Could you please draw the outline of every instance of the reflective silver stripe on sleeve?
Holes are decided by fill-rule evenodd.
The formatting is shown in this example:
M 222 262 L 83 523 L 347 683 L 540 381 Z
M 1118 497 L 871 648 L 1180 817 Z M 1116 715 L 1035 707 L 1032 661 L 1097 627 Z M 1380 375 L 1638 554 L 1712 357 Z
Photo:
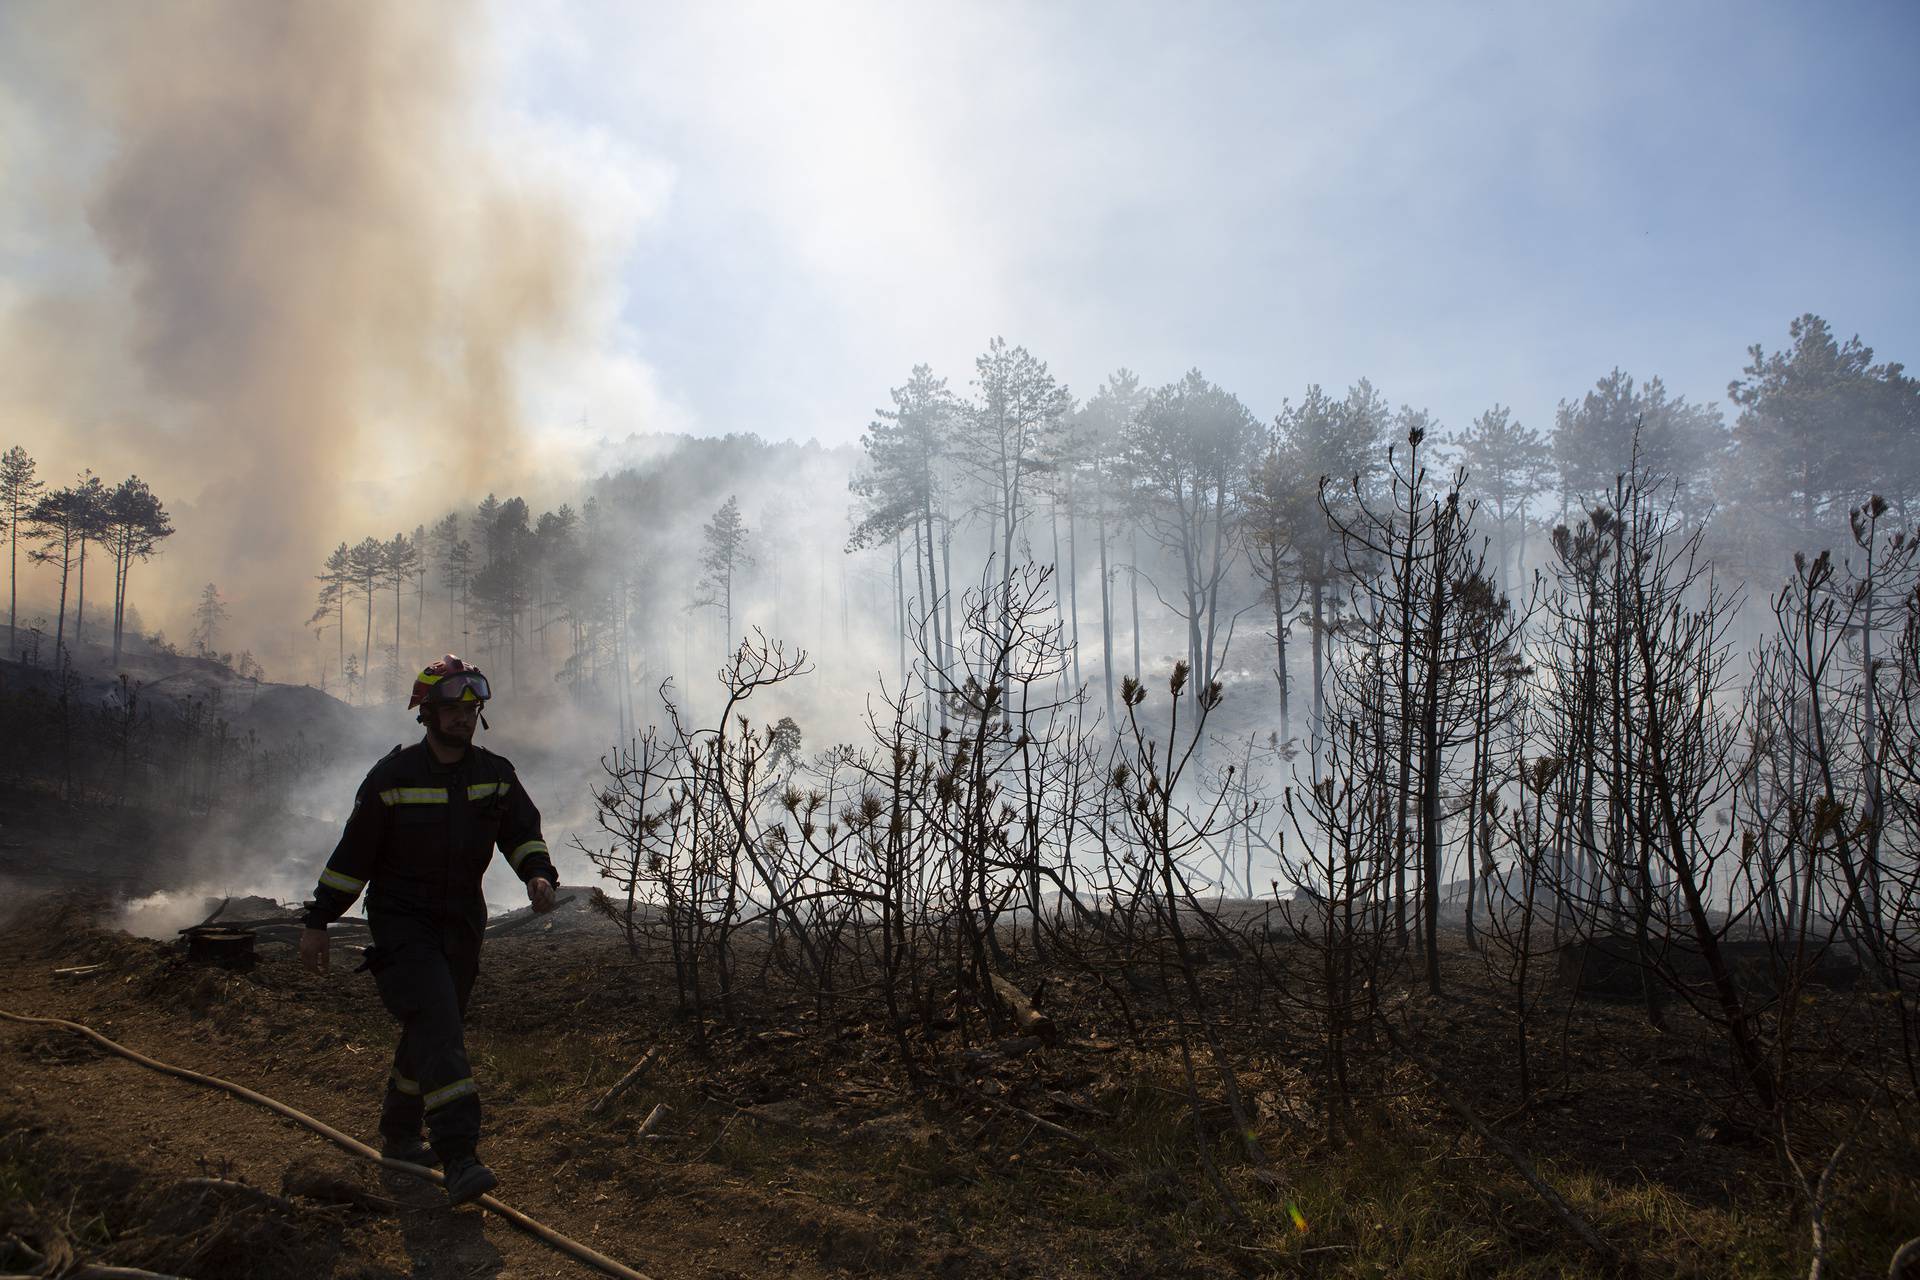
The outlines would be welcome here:
M 329 867 L 324 869 L 319 878 L 319 885 L 351 894 L 358 894 L 365 884 L 365 880 L 345 875 Z
M 425 1094 L 423 1100 L 424 1109 L 433 1110 L 457 1099 L 477 1093 L 477 1086 L 472 1078 L 468 1077 L 454 1082 Z
M 524 859 L 531 854 L 537 852 L 543 854 L 548 854 L 548 847 L 544 841 L 539 839 L 533 839 L 525 842 L 513 849 L 508 855 L 509 864 L 517 872 Z
M 382 802 L 389 806 L 427 804 L 448 804 L 448 796 L 445 788 L 416 788 L 394 788 L 378 793 Z

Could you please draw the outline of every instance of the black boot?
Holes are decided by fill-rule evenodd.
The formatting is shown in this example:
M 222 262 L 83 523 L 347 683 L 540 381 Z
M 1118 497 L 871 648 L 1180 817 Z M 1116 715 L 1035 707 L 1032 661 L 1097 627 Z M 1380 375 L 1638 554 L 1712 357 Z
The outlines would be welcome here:
M 495 1188 L 498 1184 L 496 1176 L 473 1156 L 455 1156 L 448 1161 L 445 1172 L 445 1186 L 451 1208 L 469 1203 Z

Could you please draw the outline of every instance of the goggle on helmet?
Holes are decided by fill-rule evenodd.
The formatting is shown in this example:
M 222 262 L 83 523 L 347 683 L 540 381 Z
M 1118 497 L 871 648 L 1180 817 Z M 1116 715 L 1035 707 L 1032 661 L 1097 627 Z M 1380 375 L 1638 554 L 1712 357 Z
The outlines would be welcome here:
M 449 655 L 424 667 L 414 682 L 408 709 L 431 703 L 469 702 L 483 704 L 491 698 L 490 686 L 483 672 L 454 655 Z

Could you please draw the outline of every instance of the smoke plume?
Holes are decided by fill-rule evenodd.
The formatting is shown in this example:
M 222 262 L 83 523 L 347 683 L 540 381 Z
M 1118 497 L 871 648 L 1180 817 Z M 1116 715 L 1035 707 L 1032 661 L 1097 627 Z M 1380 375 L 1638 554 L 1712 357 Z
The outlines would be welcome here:
M 585 283 L 587 258 L 561 192 L 519 182 L 477 99 L 488 68 L 479 15 L 458 4 L 254 3 L 250 0 L 191 0 L 182 4 L 14 5 L 0 21 L 0 122 L 0 179 L 15 198 L 0 220 L 0 259 L 36 264 L 33 273 L 0 271 L 0 436 L 25 443 L 56 484 L 86 465 L 113 479 L 137 470 L 168 500 L 180 531 L 148 579 L 177 601 L 211 577 L 254 627 L 232 639 L 274 654 L 309 610 L 318 560 L 347 530 L 408 528 L 444 494 L 466 499 L 516 443 L 516 359 L 566 335 Z

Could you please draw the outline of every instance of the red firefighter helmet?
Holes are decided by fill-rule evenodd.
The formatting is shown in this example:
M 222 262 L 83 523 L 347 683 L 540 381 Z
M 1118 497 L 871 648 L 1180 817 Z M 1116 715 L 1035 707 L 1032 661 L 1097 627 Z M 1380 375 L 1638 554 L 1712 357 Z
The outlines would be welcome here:
M 430 703 L 465 702 L 485 703 L 490 697 L 490 686 L 483 672 L 455 655 L 450 654 L 427 665 L 414 680 L 408 709 Z

